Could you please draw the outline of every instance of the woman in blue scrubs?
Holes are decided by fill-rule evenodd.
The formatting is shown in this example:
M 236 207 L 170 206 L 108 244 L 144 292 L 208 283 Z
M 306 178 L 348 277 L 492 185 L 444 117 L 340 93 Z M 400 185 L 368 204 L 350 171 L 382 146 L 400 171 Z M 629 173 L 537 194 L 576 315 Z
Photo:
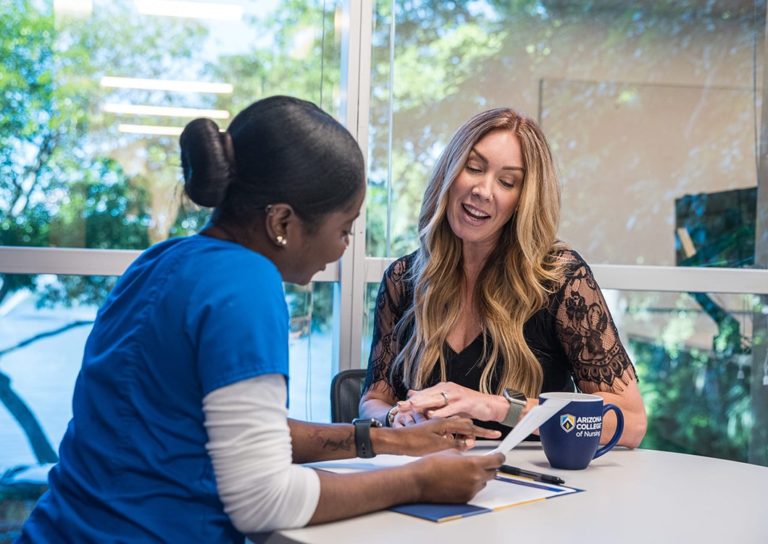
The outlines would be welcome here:
M 305 283 L 344 252 L 365 195 L 364 165 L 361 151 L 350 134 L 330 116 L 307 101 L 279 96 L 258 100 L 235 117 L 225 133 L 210 119 L 196 119 L 185 128 L 180 140 L 186 194 L 197 205 L 214 208 L 210 224 L 198 235 L 168 240 L 149 248 L 128 268 L 100 310 L 86 346 L 74 393 L 72 418 L 60 447 L 60 462 L 50 471 L 49 490 L 40 500 L 23 529 L 19 542 L 243 542 L 245 534 L 258 541 L 269 531 L 334 520 L 413 501 L 464 502 L 476 494 L 494 474 L 503 456 L 462 456 L 453 451 L 429 456 L 401 467 L 366 473 L 341 475 L 315 471 L 298 463 L 382 453 L 423 454 L 471 445 L 475 436 L 494 437 L 499 435 L 474 427 L 469 419 L 438 420 L 403 429 L 376 428 L 371 420 L 349 425 L 321 425 L 287 419 L 287 401 L 289 317 L 282 282 Z

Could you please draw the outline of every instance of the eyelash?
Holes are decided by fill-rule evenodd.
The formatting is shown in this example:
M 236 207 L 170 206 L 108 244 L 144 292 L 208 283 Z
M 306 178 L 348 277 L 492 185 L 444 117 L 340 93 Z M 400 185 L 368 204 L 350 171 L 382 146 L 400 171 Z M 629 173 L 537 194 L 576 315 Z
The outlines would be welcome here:
M 499 181 L 503 187 L 510 189 L 514 188 L 516 184 L 514 181 L 510 182 L 504 181 L 506 180 L 499 179 Z M 466 164 L 465 169 L 472 174 L 477 174 L 482 172 L 482 170 L 471 166 Z

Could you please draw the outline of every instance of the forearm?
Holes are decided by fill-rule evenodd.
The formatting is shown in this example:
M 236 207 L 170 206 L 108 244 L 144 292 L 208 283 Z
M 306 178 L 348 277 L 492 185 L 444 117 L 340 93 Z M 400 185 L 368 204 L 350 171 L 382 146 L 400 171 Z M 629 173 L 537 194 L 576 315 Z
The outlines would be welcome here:
M 596 392 L 596 394 L 602 397 L 606 403 L 614 404 L 620 408 L 622 412 L 624 421 L 624 429 L 618 445 L 634 448 L 638 446 L 642 440 L 646 432 L 647 422 L 645 410 L 642 402 L 629 402 L 623 395 L 605 392 Z M 601 444 L 607 443 L 612 437 L 617 427 L 617 421 L 614 411 L 609 411 L 603 419 L 602 433 L 600 440 Z
M 350 474 L 335 474 L 318 470 L 321 484 L 320 500 L 309 524 L 317 524 L 355 516 L 387 508 L 393 505 L 417 501 L 420 495 L 418 480 L 413 470 L 407 466 Z
M 318 424 L 288 419 L 292 444 L 293 462 L 298 464 L 318 461 L 349 458 L 354 457 L 356 452 L 353 426 L 349 424 Z
M 360 407 L 360 417 L 371 418 L 376 419 L 386 426 L 387 423 L 387 415 L 394 405 L 396 401 L 394 400 L 390 403 L 382 399 L 372 398 L 371 399 L 367 399 L 361 402 Z
M 288 422 L 291 434 L 293 457 L 293 462 L 297 464 L 320 461 L 349 458 L 357 456 L 354 435 L 354 427 L 349 424 L 320 424 L 310 423 L 289 419 Z M 376 454 L 401 453 L 404 445 L 394 435 L 398 432 L 394 429 L 376 428 L 371 428 L 371 441 L 373 449 Z

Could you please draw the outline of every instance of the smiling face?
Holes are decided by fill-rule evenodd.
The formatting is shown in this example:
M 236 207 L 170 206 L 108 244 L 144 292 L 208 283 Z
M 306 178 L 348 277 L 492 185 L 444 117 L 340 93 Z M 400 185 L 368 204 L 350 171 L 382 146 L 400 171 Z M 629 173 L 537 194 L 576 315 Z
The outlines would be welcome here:
M 474 145 L 462 170 L 451 186 L 448 193 L 447 220 L 454 234 L 463 241 L 464 252 L 476 250 L 486 255 L 492 250 L 499 238 L 502 229 L 513 216 L 520 198 L 525 172 L 521 146 L 518 138 L 511 130 L 501 129 L 489 132 Z

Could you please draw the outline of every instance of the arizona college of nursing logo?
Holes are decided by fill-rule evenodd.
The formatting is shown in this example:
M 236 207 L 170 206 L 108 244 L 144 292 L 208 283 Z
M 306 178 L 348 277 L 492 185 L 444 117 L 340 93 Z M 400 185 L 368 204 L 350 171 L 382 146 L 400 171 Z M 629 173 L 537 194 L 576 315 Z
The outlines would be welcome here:
M 565 414 L 560 416 L 560 425 L 563 430 L 567 433 L 571 431 L 575 428 L 575 417 L 569 414 Z

